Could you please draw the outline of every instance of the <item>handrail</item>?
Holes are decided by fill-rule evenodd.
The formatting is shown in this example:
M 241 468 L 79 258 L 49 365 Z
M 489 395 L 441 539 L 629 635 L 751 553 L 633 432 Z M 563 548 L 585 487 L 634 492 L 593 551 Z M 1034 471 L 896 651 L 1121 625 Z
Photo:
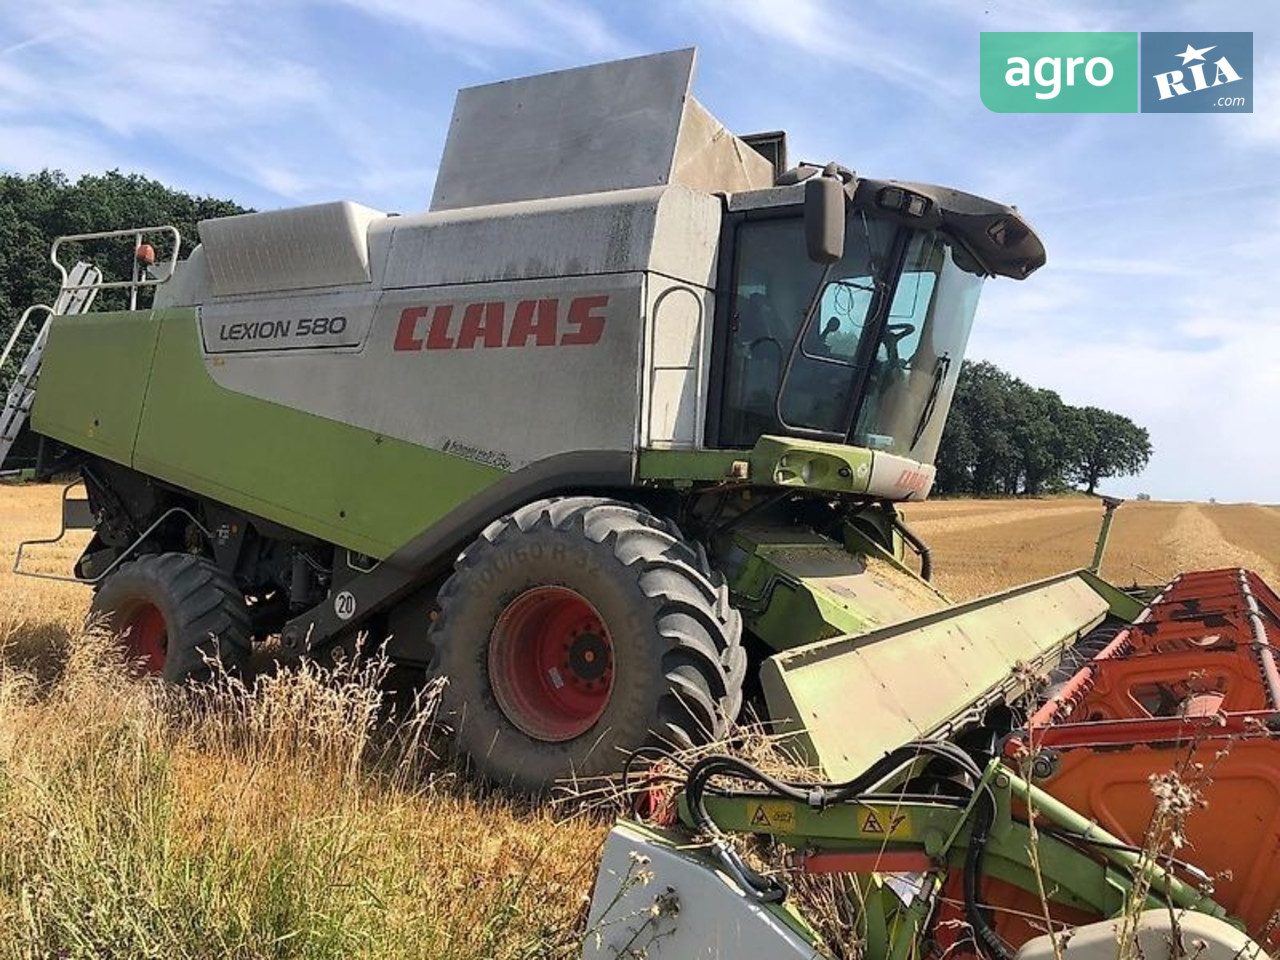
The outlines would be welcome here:
M 174 275 L 181 244 L 180 234 L 176 227 L 169 225 L 60 236 L 54 240 L 50 252 L 50 261 L 59 271 L 61 278 L 61 290 L 67 291 L 127 288 L 131 290 L 130 309 L 136 309 L 137 290 L 142 287 L 157 286 L 169 281 Z M 133 236 L 135 240 L 135 250 L 142 245 L 144 234 L 167 233 L 172 239 L 172 250 L 167 262 L 168 269 L 162 277 L 150 278 L 145 275 L 145 268 L 134 258 L 131 280 L 103 282 L 100 278 L 97 282 L 76 284 L 70 284 L 66 267 L 58 260 L 58 249 L 64 243 L 108 239 L 116 237 Z
M 26 325 L 31 314 L 37 310 L 44 310 L 48 315 L 53 315 L 53 308 L 43 304 L 33 304 L 24 311 L 15 326 L 0 356 L 0 371 L 3 369 L 19 336 Z
M 171 517 L 175 515 L 185 516 L 211 543 L 213 534 L 184 507 L 176 506 L 168 509 L 152 523 L 103 570 L 96 577 L 84 578 L 73 575 L 51 574 L 21 569 L 26 547 L 60 543 L 68 531 L 66 512 L 64 508 L 58 534 L 54 537 L 21 541 L 18 545 L 11 572 L 15 575 L 60 582 L 78 583 L 91 586 L 96 586 L 133 554 L 152 533 Z M 65 485 L 62 491 L 62 501 L 66 501 L 71 490 L 85 482 L 82 477 Z

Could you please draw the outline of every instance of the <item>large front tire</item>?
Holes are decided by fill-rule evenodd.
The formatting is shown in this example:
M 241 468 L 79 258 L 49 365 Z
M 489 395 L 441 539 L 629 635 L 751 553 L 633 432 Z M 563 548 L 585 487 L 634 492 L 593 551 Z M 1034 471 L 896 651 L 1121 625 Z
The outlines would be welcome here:
M 534 502 L 493 523 L 464 551 L 438 597 L 439 613 L 430 633 L 434 651 L 433 673 L 447 677 L 443 708 L 456 733 L 458 748 L 486 780 L 524 792 L 544 792 L 560 779 L 614 773 L 634 748 L 659 741 L 685 747 L 721 737 L 740 708 L 745 664 L 740 615 L 731 607 L 724 579 L 711 569 L 701 548 L 682 539 L 676 526 L 635 505 L 592 497 L 567 497 Z
M 245 598 L 229 575 L 204 558 L 182 553 L 148 555 L 123 564 L 105 580 L 92 601 L 91 616 L 104 619 L 108 629 L 122 637 L 129 657 L 143 672 L 157 674 L 174 683 L 207 681 L 215 674 L 214 662 L 227 672 L 238 673 L 247 666 L 252 644 L 252 628 Z

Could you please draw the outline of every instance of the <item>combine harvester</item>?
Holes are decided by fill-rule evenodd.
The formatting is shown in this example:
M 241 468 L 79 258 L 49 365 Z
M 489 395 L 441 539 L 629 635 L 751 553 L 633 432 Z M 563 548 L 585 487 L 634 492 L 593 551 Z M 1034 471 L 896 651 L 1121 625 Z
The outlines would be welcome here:
M 175 682 L 206 677 L 210 654 L 235 671 L 270 637 L 284 660 L 329 655 L 369 636 L 410 672 L 448 676 L 444 708 L 475 771 L 496 784 L 542 793 L 562 777 L 616 773 L 631 751 L 717 742 L 752 695 L 838 786 L 786 786 L 723 757 L 703 761 L 688 774 L 684 828 L 620 824 L 610 839 L 595 899 L 593 956 L 820 956 L 779 882 L 753 875 L 722 838 L 727 831 L 767 833 L 795 849 L 798 869 L 849 873 L 868 956 L 908 956 L 933 950 L 1037 951 L 1027 830 L 1035 817 L 1045 891 L 1054 917 L 1073 924 L 1117 915 L 1136 882 L 1151 902 L 1200 911 L 1179 920 L 1217 956 L 1249 947 L 1235 920 L 1269 944 L 1276 801 L 1269 719 L 1280 704 L 1271 652 L 1277 601 L 1256 578 L 1236 572 L 1187 576 L 1146 606 L 1083 570 L 955 607 L 930 585 L 928 548 L 903 524 L 894 504 L 924 498 L 984 278 L 1024 279 L 1045 263 L 1043 245 L 1016 209 L 949 188 L 861 177 L 838 164 L 788 166 L 783 134 L 734 137 L 690 95 L 693 51 L 679 51 L 461 91 L 428 212 L 398 217 L 346 202 L 209 220 L 186 260 L 173 227 L 120 231 L 136 243 L 132 279 L 109 285 L 91 263 L 61 266 L 61 249 L 118 235 L 60 238 L 51 255 L 64 279 L 0 420 L 0 455 L 24 427 L 45 438 L 43 470 L 76 471 L 87 497 L 65 499 L 64 524 L 95 531 L 74 572 L 143 666 Z M 1191 860 L 1134 866 L 1153 800 L 1145 777 L 1187 751 L 1213 756 L 1224 737 L 1236 747 L 1213 765 L 1214 788 L 1230 797 L 1190 816 Z M 1190 882 L 1225 865 L 1233 871 L 1211 900 Z M 128 291 L 129 310 L 91 310 L 109 286 Z M 629 882 L 630 853 L 650 857 L 650 883 Z M 718 839 L 710 853 L 689 850 L 690 830 Z M 1089 927 L 1066 948 L 1084 956 Z

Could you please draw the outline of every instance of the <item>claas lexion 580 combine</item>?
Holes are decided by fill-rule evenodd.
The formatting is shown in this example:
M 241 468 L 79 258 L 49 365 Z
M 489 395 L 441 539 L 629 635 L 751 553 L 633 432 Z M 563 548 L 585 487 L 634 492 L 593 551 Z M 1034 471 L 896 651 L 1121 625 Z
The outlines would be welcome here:
M 681 51 L 468 89 L 459 94 L 429 212 L 398 217 L 346 202 L 209 220 L 185 260 L 172 227 L 120 231 L 137 242 L 132 279 L 109 284 L 90 261 L 62 267 L 64 249 L 114 235 L 61 238 L 51 254 L 64 280 L 57 301 L 23 316 L 41 324 L 0 419 L 5 452 L 23 428 L 44 439 L 45 467 L 76 471 L 86 496 L 66 499 L 63 524 L 95 531 L 74 572 L 142 666 L 176 682 L 244 668 L 254 645 L 274 638 L 282 659 L 327 655 L 369 638 L 409 671 L 448 678 L 442 709 L 474 771 L 497 784 L 540 793 L 564 777 L 617 773 L 628 756 L 719 741 L 749 696 L 827 782 L 782 782 L 738 759 L 713 753 L 682 773 L 665 823 L 620 822 L 607 841 L 589 923 L 588 956 L 823 957 L 824 945 L 787 899 L 787 880 L 748 867 L 729 835 L 766 833 L 791 852 L 793 870 L 842 874 L 867 957 L 1093 955 L 1115 950 L 1115 917 L 1137 917 L 1147 959 L 1188 937 L 1209 957 L 1248 955 L 1276 945 L 1280 795 L 1273 730 L 1280 705 L 1276 595 L 1245 570 L 1185 575 L 1139 598 L 1082 569 L 956 607 L 929 584 L 929 553 L 894 507 L 929 494 L 938 446 L 984 278 L 1024 279 L 1046 262 L 1042 243 L 1016 209 L 950 188 L 862 177 L 839 164 L 787 166 L 782 134 L 735 137 L 689 94 L 694 53 Z M 1181 851 L 1143 852 L 1154 819 L 1187 837 Z M 123 289 L 130 310 L 94 309 L 100 290 Z M 1049 943 L 1048 926 L 1075 936 Z

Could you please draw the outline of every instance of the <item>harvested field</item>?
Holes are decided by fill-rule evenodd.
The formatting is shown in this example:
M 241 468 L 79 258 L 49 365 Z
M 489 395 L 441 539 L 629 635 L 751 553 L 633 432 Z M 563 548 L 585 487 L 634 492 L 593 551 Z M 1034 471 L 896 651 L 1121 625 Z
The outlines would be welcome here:
M 1209 505 L 1202 508 L 1203 513 L 1217 528 L 1224 538 L 1240 549 L 1259 556 L 1270 564 L 1273 572 L 1280 567 L 1280 508 L 1273 507 L 1241 508 L 1229 505 Z M 1260 570 L 1267 579 L 1272 579 L 1268 574 Z
M 903 511 L 908 522 L 932 546 L 938 584 L 954 599 L 966 599 L 1090 563 L 1103 512 L 1099 501 L 1080 499 L 940 501 L 906 505 Z M 1190 569 L 1235 566 L 1249 566 L 1273 584 L 1280 583 L 1280 509 L 1248 504 L 1214 505 L 1147 501 L 1125 503 L 1116 513 L 1102 575 L 1119 584 L 1164 582 L 1178 572 Z

